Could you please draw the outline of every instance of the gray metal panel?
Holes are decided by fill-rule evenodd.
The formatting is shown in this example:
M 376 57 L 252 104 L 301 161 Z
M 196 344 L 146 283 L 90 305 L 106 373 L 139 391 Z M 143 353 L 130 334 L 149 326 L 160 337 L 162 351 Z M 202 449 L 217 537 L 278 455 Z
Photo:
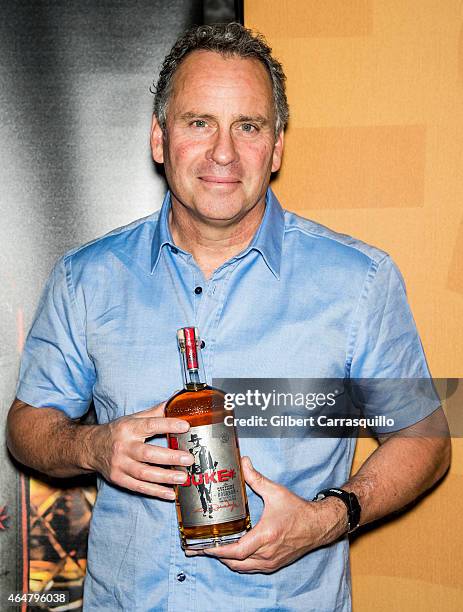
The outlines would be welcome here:
M 13 399 L 19 359 L 19 350 L 29 325 L 45 280 L 55 260 L 68 249 L 154 210 L 164 190 L 163 180 L 156 173 L 149 155 L 148 139 L 153 99 L 149 89 L 165 54 L 179 33 L 188 26 L 202 21 L 202 2 L 189 0 L 81 0 L 75 3 L 64 0 L 3 0 L 0 4 L 0 334 L 2 341 L 0 356 L 0 380 L 1 424 Z M 17 539 L 21 533 L 18 521 L 17 472 L 7 459 L 4 439 L 0 436 L 0 511 L 6 503 L 10 517 L 7 529 L 0 529 L 0 596 L 20 589 Z

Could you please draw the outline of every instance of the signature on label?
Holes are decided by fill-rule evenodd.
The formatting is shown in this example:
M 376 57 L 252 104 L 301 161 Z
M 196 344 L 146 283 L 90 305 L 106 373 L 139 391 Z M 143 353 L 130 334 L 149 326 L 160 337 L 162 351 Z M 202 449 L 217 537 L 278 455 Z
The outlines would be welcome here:
M 239 505 L 235 502 L 229 501 L 221 503 L 222 504 L 216 503 L 212 504 L 212 509 L 214 512 L 220 510 L 226 510 L 232 512 L 239 509 Z M 192 512 L 196 513 L 203 512 L 203 511 L 202 507 L 198 507 Z

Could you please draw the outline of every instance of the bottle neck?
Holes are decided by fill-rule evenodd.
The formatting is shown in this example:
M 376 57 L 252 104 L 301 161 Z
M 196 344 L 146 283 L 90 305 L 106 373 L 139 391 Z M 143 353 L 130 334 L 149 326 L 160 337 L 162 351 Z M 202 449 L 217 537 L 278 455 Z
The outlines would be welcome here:
M 200 341 L 195 328 L 183 328 L 182 338 L 179 344 L 182 361 L 182 367 L 184 388 L 188 390 L 199 390 L 205 388 L 207 384 L 201 352 Z
M 204 371 L 200 368 L 196 369 L 191 369 L 187 367 L 186 360 L 185 356 L 183 354 L 183 378 L 184 388 L 188 390 L 199 390 L 205 388 L 206 386 Z

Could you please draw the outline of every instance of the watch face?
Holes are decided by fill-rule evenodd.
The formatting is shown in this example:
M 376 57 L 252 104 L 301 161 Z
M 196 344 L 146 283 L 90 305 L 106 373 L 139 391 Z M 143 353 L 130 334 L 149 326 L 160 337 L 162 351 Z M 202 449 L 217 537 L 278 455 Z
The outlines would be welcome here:
M 361 508 L 356 495 L 352 491 L 349 495 L 350 508 L 349 515 L 349 533 L 353 532 L 353 531 L 359 527 L 361 512 Z
M 348 526 L 348 533 L 352 532 L 359 527 L 361 512 L 361 508 L 356 495 L 352 492 L 348 492 L 342 489 L 332 488 L 331 489 L 321 490 L 316 496 L 313 501 L 319 501 L 331 496 L 342 500 L 346 506 Z

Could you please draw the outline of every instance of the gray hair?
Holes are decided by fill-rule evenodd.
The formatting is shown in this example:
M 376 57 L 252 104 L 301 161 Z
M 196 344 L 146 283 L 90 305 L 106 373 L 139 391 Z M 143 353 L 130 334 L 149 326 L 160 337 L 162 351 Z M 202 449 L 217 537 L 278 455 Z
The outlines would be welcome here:
M 167 109 L 172 87 L 173 77 L 185 57 L 194 50 L 206 50 L 216 52 L 224 56 L 235 56 L 243 58 L 256 58 L 263 64 L 271 78 L 276 121 L 275 130 L 276 136 L 285 128 L 289 117 L 289 110 L 285 90 L 286 77 L 281 64 L 271 55 L 271 50 L 262 34 L 254 32 L 238 23 L 219 24 L 196 26 L 186 31 L 176 42 L 163 62 L 157 83 L 152 90 L 155 95 L 154 104 L 154 113 L 162 130 L 165 131 Z

